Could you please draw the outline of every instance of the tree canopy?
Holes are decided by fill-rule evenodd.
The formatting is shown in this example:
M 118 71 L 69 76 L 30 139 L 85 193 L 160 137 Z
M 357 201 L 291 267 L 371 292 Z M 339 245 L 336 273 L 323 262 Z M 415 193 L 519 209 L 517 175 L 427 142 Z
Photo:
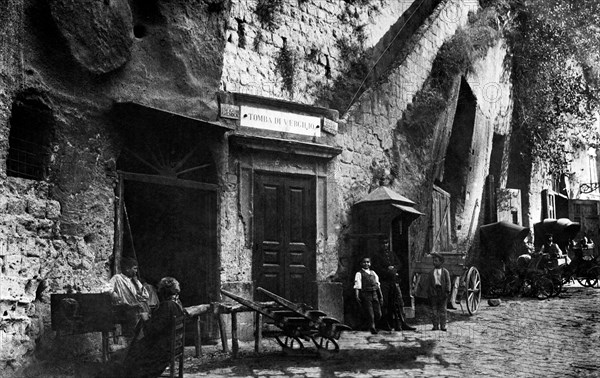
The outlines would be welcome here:
M 514 131 L 525 145 L 522 152 L 532 158 L 547 162 L 551 173 L 556 174 L 569 173 L 567 169 L 573 150 L 599 146 L 597 123 L 599 105 L 598 74 L 600 39 L 600 3 L 596 0 L 519 0 L 495 2 L 505 6 L 512 23 L 509 35 L 513 52 L 514 114 Z

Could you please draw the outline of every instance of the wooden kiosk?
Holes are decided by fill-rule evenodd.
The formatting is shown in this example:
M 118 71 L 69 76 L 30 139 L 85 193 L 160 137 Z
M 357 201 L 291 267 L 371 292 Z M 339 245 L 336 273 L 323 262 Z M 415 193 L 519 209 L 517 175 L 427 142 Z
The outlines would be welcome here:
M 370 193 L 366 197 L 355 203 L 352 210 L 354 233 L 350 235 L 352 240 L 355 261 L 359 261 L 363 255 L 368 255 L 372 257 L 372 266 L 375 271 L 391 264 L 399 265 L 400 285 L 405 304 L 405 313 L 407 317 L 414 317 L 414 299 L 410 292 L 410 267 L 411 255 L 408 230 L 411 223 L 417 218 L 423 214 L 414 208 L 416 203 L 385 186 L 381 186 Z M 389 242 L 390 252 L 388 257 L 382 247 L 385 240 Z

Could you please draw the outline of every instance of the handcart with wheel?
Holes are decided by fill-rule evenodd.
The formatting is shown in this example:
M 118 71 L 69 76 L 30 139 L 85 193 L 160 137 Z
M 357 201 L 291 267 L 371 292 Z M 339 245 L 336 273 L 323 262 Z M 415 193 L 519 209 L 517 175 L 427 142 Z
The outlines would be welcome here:
M 479 309 L 481 298 L 481 277 L 478 269 L 474 266 L 470 266 L 466 264 L 466 255 L 462 253 L 448 252 L 440 252 L 444 257 L 444 267 L 449 271 L 453 284 L 453 292 L 450 299 L 450 305 L 457 304 L 461 306 L 464 300 L 469 315 L 474 315 Z M 427 273 L 433 269 L 433 264 L 431 256 L 427 255 L 422 261 L 415 262 L 412 266 L 413 277 L 411 287 L 416 296 L 419 296 L 422 281 Z
M 315 345 L 317 354 L 321 356 L 326 354 L 339 352 L 339 345 L 337 341 L 340 337 L 342 332 L 351 328 L 319 310 L 311 308 L 304 304 L 297 304 L 264 289 L 258 288 L 261 293 L 271 298 L 276 304 L 275 306 L 265 305 L 242 297 L 227 291 L 221 290 L 224 295 L 257 312 L 268 318 L 277 329 L 261 333 L 266 337 L 273 337 L 286 353 L 305 353 L 307 349 L 302 341 L 311 341 Z

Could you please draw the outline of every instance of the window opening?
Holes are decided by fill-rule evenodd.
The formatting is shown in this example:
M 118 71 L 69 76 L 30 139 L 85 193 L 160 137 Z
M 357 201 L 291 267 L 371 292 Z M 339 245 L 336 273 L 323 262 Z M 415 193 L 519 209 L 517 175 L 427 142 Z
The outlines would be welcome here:
M 45 180 L 47 177 L 47 158 L 49 155 L 49 147 L 51 123 L 51 115 L 49 109 L 37 101 L 30 100 L 14 102 L 10 122 L 9 145 L 8 155 L 6 163 L 7 175 L 10 176 L 36 180 Z

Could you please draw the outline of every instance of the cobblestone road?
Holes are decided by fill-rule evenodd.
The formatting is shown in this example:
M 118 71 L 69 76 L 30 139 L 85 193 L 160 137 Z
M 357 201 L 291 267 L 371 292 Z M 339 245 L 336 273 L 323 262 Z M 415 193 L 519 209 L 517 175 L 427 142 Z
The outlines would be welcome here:
M 375 336 L 365 332 L 346 332 L 340 340 L 341 352 L 333 358 L 325 360 L 312 358 L 283 356 L 275 348 L 258 356 L 252 354 L 252 344 L 242 344 L 244 353 L 240 359 L 211 360 L 202 362 L 190 356 L 186 361 L 185 377 L 287 377 L 468 377 L 600 377 L 600 289 L 568 287 L 560 297 L 542 301 L 524 298 L 504 301 L 499 307 L 491 307 L 483 303 L 477 315 L 471 316 L 461 314 L 461 310 L 452 311 L 448 332 L 430 331 L 430 324 L 418 324 L 418 332 L 381 332 Z

